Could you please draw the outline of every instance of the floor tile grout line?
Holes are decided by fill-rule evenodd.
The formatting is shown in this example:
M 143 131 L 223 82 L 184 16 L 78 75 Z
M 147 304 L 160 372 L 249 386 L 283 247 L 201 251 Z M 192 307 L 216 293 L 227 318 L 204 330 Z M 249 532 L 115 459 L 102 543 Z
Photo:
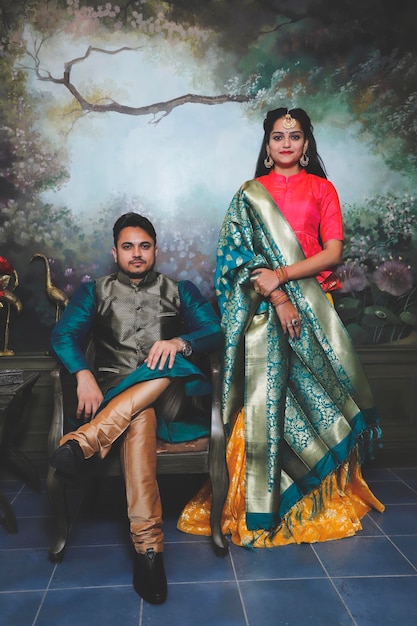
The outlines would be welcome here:
M 31 545 L 20 547 L 0 547 L 0 553 L 5 552 L 5 553 L 9 552 L 30 551 L 44 552 L 48 552 L 50 546 L 48 542 L 48 544 L 40 545 L 37 546 Z M 84 548 L 87 547 L 97 547 L 93 545 L 89 544 L 88 545 L 80 546 Z M 98 547 L 105 547 L 107 548 L 109 544 L 104 544 Z M 80 547 L 78 546 L 70 546 L 73 547 Z M 125 545 L 123 544 L 116 544 L 119 545 Z M 47 554 L 46 556 L 47 560 L 48 558 Z
M 390 536 L 414 536 L 414 532 L 413 534 L 405 534 L 395 535 L 397 534 L 391 532 L 390 534 L 386 533 L 384 530 L 373 517 L 370 518 L 373 522 L 377 528 L 382 534 L 382 536 L 390 540 Z M 398 506 L 396 505 L 386 505 L 389 506 Z
M 313 544 L 309 544 L 312 550 L 318 561 L 326 574 L 327 578 L 332 586 L 344 607 L 346 611 L 351 618 L 353 626 L 359 626 L 352 614 L 343 597 L 339 591 L 333 579 L 330 575 L 322 560 L 319 556 Z
M 413 488 L 404 478 L 398 476 L 398 480 L 405 485 L 415 493 L 417 493 L 417 489 Z M 417 476 L 415 480 L 417 483 Z
M 49 583 L 47 589 L 39 589 L 33 591 L 40 591 L 47 592 L 51 594 L 56 593 L 68 592 L 77 591 L 94 590 L 109 589 L 131 589 L 132 587 L 131 583 L 127 583 L 123 584 L 105 584 L 101 585 L 97 584 L 93 585 L 94 584 L 79 586 L 72 586 L 52 587 Z M 31 589 L 26 591 L 32 591 Z M 16 593 L 12 591 L 11 593 Z
M 404 467 L 406 468 L 393 468 L 389 470 L 400 480 L 405 480 L 399 476 L 397 472 L 406 470 L 410 471 L 415 471 L 417 468 L 413 467 L 414 468 L 410 468 Z M 416 481 L 417 479 L 417 475 L 415 479 Z
M 323 581 L 327 580 L 331 582 L 337 580 L 394 579 L 413 579 L 417 578 L 417 573 L 403 574 L 340 574 L 332 576 L 328 573 L 322 576 L 316 576 L 285 577 L 273 578 L 269 577 L 263 578 L 259 578 L 216 580 L 169 581 L 168 587 L 178 587 L 190 585 L 207 585 L 230 584 L 237 584 L 238 588 L 241 583 L 287 582 L 304 581 Z M 94 585 L 51 587 L 51 580 L 46 587 L 23 589 L 0 590 L 0 596 L 4 596 L 10 594 L 45 593 L 64 593 L 72 591 L 100 589 L 116 589 L 131 588 L 131 583 L 121 584 L 98 584 Z
M 387 536 L 387 538 L 393 546 L 399 553 L 407 562 L 416 572 L 417 575 L 417 568 L 408 558 L 402 551 L 395 543 L 391 538 L 391 536 Z
M 361 574 L 339 575 L 331 577 L 334 580 L 357 579 L 383 579 L 400 578 L 404 579 L 405 578 L 417 578 L 417 573 L 415 574 L 409 573 L 411 574 L 371 574 L 367 575 Z
M 250 625 L 243 597 L 239 579 L 237 575 L 237 573 L 233 557 L 233 555 L 229 546 L 229 548 L 228 552 L 232 567 L 234 574 L 238 592 L 240 600 L 245 621 L 246 626 L 250 626 Z
M 22 492 L 24 488 L 24 483 L 23 483 L 18 491 L 16 492 L 11 500 L 11 504 L 13 505 L 15 504 L 18 497 Z
M 143 622 L 144 606 L 144 601 L 141 597 L 140 600 L 139 617 L 138 626 L 142 626 Z
M 47 585 L 42 596 L 40 603 L 33 621 L 31 626 L 36 626 L 37 621 L 40 614 L 43 606 L 52 581 L 56 571 L 58 564 L 55 564 L 55 565 L 51 574 Z
M 30 593 L 43 593 L 45 590 L 45 588 L 37 588 L 33 589 L 16 589 L 4 590 L 0 590 L 0 596 L 6 596 L 11 594 L 15 595 L 22 594 L 22 595 Z

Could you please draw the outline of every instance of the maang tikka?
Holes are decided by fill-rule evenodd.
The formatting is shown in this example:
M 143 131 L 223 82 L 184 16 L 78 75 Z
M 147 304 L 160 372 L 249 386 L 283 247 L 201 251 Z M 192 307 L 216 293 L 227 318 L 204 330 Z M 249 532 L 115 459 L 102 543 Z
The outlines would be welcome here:
M 284 117 L 283 121 L 282 122 L 282 126 L 287 129 L 292 129 L 296 126 L 297 120 L 291 116 L 292 115 L 288 112 L 287 112 Z

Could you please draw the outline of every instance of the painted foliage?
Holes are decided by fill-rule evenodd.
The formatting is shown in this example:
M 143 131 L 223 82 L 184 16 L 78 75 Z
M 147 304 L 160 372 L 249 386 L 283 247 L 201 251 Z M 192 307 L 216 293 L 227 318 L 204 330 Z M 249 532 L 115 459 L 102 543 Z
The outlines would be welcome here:
M 401 256 L 414 277 L 416 158 L 417 63 L 413 27 L 415 11 L 412 1 L 399 2 L 395 12 L 385 0 L 314 1 L 308 0 L 220 0 L 163 2 L 151 0 L 104 2 L 88 0 L 2 0 L 0 11 L 0 254 L 9 260 L 19 275 L 18 294 L 24 309 L 11 323 L 11 346 L 17 351 L 33 352 L 46 350 L 56 311 L 46 294 L 46 271 L 50 268 L 51 282 L 69 298 L 80 281 L 106 273 L 113 268 L 110 252 L 112 223 L 123 211 L 136 210 L 151 218 L 157 228 L 159 249 L 158 268 L 176 278 L 189 277 L 212 299 L 216 241 L 223 216 L 233 194 L 244 180 L 252 177 L 262 136 L 262 120 L 267 110 L 281 106 L 301 106 L 309 112 L 314 124 L 319 150 L 344 205 L 347 228 L 347 254 L 362 263 L 354 253 L 357 240 L 380 207 L 382 221 L 387 199 L 393 204 L 409 197 L 410 231 L 403 236 L 386 236 L 373 258 L 377 266 L 385 255 Z M 384 239 L 383 223 L 377 237 Z

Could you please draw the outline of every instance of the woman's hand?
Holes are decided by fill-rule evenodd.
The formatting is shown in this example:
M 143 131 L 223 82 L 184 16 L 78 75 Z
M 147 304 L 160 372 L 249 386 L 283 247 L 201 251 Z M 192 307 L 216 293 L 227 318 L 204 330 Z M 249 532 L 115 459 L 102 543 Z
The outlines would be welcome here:
M 277 276 L 275 272 L 267 268 L 257 268 L 252 272 L 252 276 L 256 277 L 253 281 L 253 286 L 255 291 L 264 297 L 269 297 L 272 292 L 279 286 L 279 281 Z
M 299 261 L 291 265 L 283 266 L 286 279 L 284 283 L 292 280 L 296 280 L 316 276 L 322 271 L 331 269 L 342 261 L 343 242 L 339 240 L 329 240 L 323 244 L 323 250 L 312 256 Z M 282 284 L 279 279 L 276 272 L 268 268 L 258 268 L 252 271 L 252 277 L 254 289 L 264 297 L 269 297 L 272 291 Z
M 301 323 L 298 311 L 297 310 L 292 303 L 288 299 L 288 301 L 275 307 L 276 312 L 282 327 L 284 334 L 288 333 L 291 339 L 300 337 L 301 329 Z

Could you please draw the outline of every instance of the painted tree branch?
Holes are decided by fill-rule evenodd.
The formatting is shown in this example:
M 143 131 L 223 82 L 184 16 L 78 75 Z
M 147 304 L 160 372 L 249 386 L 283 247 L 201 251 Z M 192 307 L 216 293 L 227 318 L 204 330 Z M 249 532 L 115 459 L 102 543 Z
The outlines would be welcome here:
M 201 95 L 189 93 L 172 99 L 138 107 L 125 105 L 111 99 L 105 103 L 92 102 L 82 95 L 71 81 L 71 74 L 73 66 L 84 61 L 94 52 L 111 55 L 118 54 L 125 51 L 135 51 L 140 48 L 121 47 L 112 51 L 90 46 L 84 55 L 73 59 L 65 63 L 63 77 L 59 78 L 54 77 L 50 72 L 41 68 L 39 54 L 41 45 L 35 45 L 34 53 L 28 53 L 35 63 L 34 69 L 37 77 L 40 81 L 46 81 L 62 85 L 69 91 L 78 103 L 83 112 L 97 112 L 101 113 L 114 112 L 126 115 L 138 116 L 149 115 L 159 116 L 155 123 L 159 122 L 162 118 L 168 115 L 177 107 L 188 103 L 197 104 L 214 105 L 232 102 L 244 103 L 249 101 L 254 97 L 242 94 L 222 94 L 214 96 Z

